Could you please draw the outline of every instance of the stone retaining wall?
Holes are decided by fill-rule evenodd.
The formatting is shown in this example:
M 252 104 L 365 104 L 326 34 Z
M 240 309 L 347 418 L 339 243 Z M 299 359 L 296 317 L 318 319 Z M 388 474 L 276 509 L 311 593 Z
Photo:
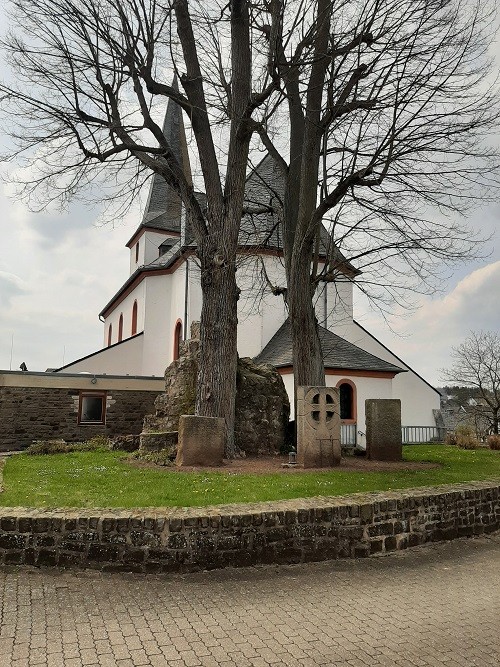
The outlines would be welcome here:
M 294 563 L 340 558 L 364 557 L 375 553 L 393 551 L 428 542 L 493 532 L 500 528 L 500 480 L 467 484 L 373 494 L 356 494 L 348 497 L 299 499 L 279 502 L 184 509 L 106 510 L 38 510 L 22 508 L 0 508 L 0 564 L 56 565 L 145 572 L 174 572 L 269 563 Z

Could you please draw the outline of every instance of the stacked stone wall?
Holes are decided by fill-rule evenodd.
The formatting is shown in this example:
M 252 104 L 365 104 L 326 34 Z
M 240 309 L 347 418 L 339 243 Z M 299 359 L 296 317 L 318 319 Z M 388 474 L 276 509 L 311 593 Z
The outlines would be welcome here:
M 97 435 L 139 434 L 142 429 L 142 423 L 144 416 L 153 410 L 154 401 L 159 392 L 114 390 L 107 392 L 106 423 L 78 425 L 79 391 L 73 388 L 15 387 L 0 387 L 0 451 L 5 451 L 25 448 L 35 440 L 61 438 L 69 442 L 85 440 Z
M 468 484 L 376 494 L 356 494 L 348 497 L 299 499 L 279 502 L 186 509 L 163 509 L 138 511 L 108 510 L 40 510 L 17 508 L 0 508 L 0 563 L 87 567 L 108 570 L 128 570 L 142 572 L 183 572 L 232 566 L 243 566 L 266 563 L 295 563 L 340 558 L 364 557 L 381 552 L 388 552 L 430 542 L 489 533 L 500 529 L 500 480 Z

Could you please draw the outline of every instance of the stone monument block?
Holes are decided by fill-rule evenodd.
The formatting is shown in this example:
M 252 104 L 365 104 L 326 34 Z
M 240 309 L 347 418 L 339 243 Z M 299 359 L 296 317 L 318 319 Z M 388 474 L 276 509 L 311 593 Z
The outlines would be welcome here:
M 368 399 L 365 401 L 367 457 L 372 460 L 391 461 L 402 461 L 401 401 L 398 399 Z
M 341 454 L 340 435 L 340 419 L 339 390 L 331 387 L 315 387 L 303 386 L 297 388 L 297 410 L 296 414 L 297 434 L 297 463 L 305 468 L 320 467 L 331 467 L 340 465 Z
M 176 461 L 177 466 L 221 466 L 223 462 L 224 451 L 226 438 L 226 428 L 224 419 L 189 415 L 181 415 L 179 419 L 178 446 Z

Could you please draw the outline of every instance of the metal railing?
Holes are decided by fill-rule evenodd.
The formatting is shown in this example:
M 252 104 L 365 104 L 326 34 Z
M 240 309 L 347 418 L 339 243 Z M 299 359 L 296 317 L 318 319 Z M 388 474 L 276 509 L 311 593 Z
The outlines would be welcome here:
M 340 437 L 342 447 L 355 447 L 357 443 L 357 424 L 341 424 L 341 439 Z
M 446 428 L 429 426 L 404 426 L 402 429 L 402 440 L 403 444 L 419 444 L 431 442 L 443 443 L 446 435 Z
M 402 426 L 402 444 L 420 444 L 432 442 L 443 443 L 446 435 L 446 428 L 431 426 Z M 341 447 L 356 447 L 357 443 L 357 424 L 341 424 Z

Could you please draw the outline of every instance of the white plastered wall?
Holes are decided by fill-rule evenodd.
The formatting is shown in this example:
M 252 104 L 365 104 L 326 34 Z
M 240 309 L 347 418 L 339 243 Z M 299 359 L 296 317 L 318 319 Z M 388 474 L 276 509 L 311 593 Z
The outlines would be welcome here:
M 123 333 L 122 340 L 128 339 L 131 335 L 132 319 L 132 314 L 134 301 L 137 301 L 138 310 L 137 321 L 137 333 L 144 331 L 145 303 L 145 280 L 142 280 L 131 293 L 127 295 L 123 301 L 117 305 L 111 313 L 104 319 L 104 333 L 103 346 L 106 347 L 108 343 L 108 337 L 109 325 L 112 324 L 112 337 L 111 344 L 118 343 L 119 321 L 120 315 L 123 314 Z
M 159 257 L 159 247 L 167 238 L 171 237 L 177 239 L 177 238 L 166 232 L 161 232 L 145 231 L 140 237 L 138 241 L 130 247 L 130 276 L 141 266 L 149 264 Z M 139 245 L 138 258 L 136 263 L 136 246 L 138 242 Z
M 342 375 L 326 375 L 326 385 L 330 387 L 335 387 L 341 380 L 350 380 L 354 385 L 356 389 L 356 422 L 358 433 L 357 439 L 360 446 L 364 448 L 366 444 L 365 400 L 376 398 L 380 399 L 393 398 L 393 380 L 390 378 L 376 378 L 352 376 L 348 374 Z M 283 380 L 289 397 L 291 409 L 290 413 L 293 420 L 294 412 L 294 391 L 293 374 L 288 373 L 282 375 Z
M 272 256 L 263 256 L 259 259 L 252 256 L 240 257 L 240 263 L 237 273 L 237 284 L 241 291 L 238 303 L 238 351 L 241 357 L 254 357 L 261 351 L 287 318 L 287 314 L 283 297 L 273 295 L 268 288 L 263 289 L 261 270 L 263 264 L 269 279 L 274 286 L 285 287 L 285 270 L 280 258 Z
M 107 347 L 80 361 L 77 361 L 65 367 L 62 373 L 84 373 L 114 375 L 128 375 L 135 376 L 146 375 L 142 370 L 142 364 L 144 336 L 141 335 L 125 340 L 119 344 L 112 347 Z
M 336 333 L 355 345 L 380 358 L 408 371 L 397 375 L 392 381 L 393 393 L 392 398 L 400 398 L 402 405 L 402 426 L 435 426 L 433 410 L 440 407 L 440 395 L 401 360 L 392 353 L 368 332 L 355 322 L 343 322 L 331 329 Z

